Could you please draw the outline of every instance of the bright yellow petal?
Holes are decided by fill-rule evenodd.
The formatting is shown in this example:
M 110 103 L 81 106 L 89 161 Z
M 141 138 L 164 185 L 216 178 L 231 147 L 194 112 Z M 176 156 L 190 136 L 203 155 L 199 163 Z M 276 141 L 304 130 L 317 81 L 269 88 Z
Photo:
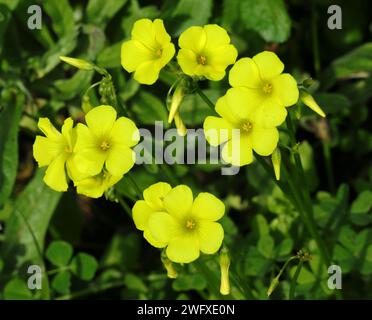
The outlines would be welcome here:
M 220 219 L 224 214 L 225 210 L 225 206 L 223 202 L 219 199 L 213 195 L 209 193 L 203 192 L 198 195 L 195 199 L 192 208 L 192 215 L 197 218 L 199 224 L 199 220 L 205 220 L 216 221 Z
M 144 200 L 137 200 L 135 204 L 132 209 L 132 215 L 136 228 L 142 231 L 146 229 L 148 225 L 148 221 L 149 217 L 154 211 Z
M 178 63 L 185 74 L 190 75 L 190 76 L 195 75 L 195 71 L 198 66 L 196 54 L 192 50 L 188 49 L 180 49 L 178 52 L 177 59 Z
M 165 45 L 171 41 L 171 38 L 167 32 L 164 26 L 163 20 L 159 19 L 155 19 L 153 23 L 153 28 L 155 33 L 155 37 L 157 42 L 162 45 Z
M 155 61 L 149 61 L 140 65 L 136 70 L 134 74 L 134 79 L 140 83 L 143 84 L 151 85 L 156 82 L 159 76 L 160 69 L 158 65 Z
M 155 29 L 153 26 L 153 22 L 149 19 L 138 19 L 134 24 L 131 32 L 132 38 L 133 39 L 138 41 L 150 49 L 155 49 L 157 46 L 156 38 L 155 33 Z
M 220 223 L 205 221 L 201 221 L 198 226 L 199 243 L 200 249 L 204 253 L 209 254 L 213 254 L 217 252 L 221 246 L 224 236 L 224 231 Z
M 61 134 L 53 125 L 48 118 L 40 118 L 38 122 L 38 126 L 41 131 L 45 134 L 45 136 L 52 140 L 59 141 L 60 141 L 63 139 Z
M 198 26 L 192 26 L 184 31 L 180 36 L 178 41 L 180 49 L 187 49 L 191 50 L 196 53 L 200 53 L 204 48 L 206 44 L 206 33 L 202 27 Z
M 101 138 L 108 134 L 111 130 L 115 122 L 117 114 L 115 110 L 112 106 L 106 105 L 101 105 L 92 109 L 86 114 L 85 118 L 87 125 L 92 132 L 97 138 Z
M 179 185 L 172 189 L 164 198 L 163 204 L 167 211 L 174 217 L 179 219 L 183 219 L 190 211 L 193 203 L 193 197 L 192 190 L 188 186 L 184 185 Z
M 102 183 L 102 179 L 99 174 L 98 176 L 90 177 L 84 179 L 77 182 L 75 182 L 76 189 L 78 194 L 80 194 L 93 198 L 99 198 L 103 196 L 105 190 Z
M 209 116 L 205 119 L 203 127 L 206 140 L 213 146 L 217 146 L 226 141 L 230 139 L 232 134 L 233 125 L 231 124 L 223 118 L 213 116 Z
M 201 65 L 197 68 L 199 68 L 200 72 L 196 71 L 196 74 L 199 75 L 205 76 L 208 80 L 215 81 L 219 81 L 223 79 L 226 73 L 224 69 L 219 68 L 215 68 L 214 66 L 209 65 L 203 66 Z
M 153 246 L 157 248 L 163 248 L 168 244 L 160 241 L 159 241 L 153 237 L 149 229 L 145 229 L 143 235 L 146 240 Z
M 147 203 L 153 210 L 158 211 L 164 210 L 163 201 L 164 198 L 172 188 L 171 187 L 168 183 L 160 182 L 159 182 L 152 185 L 144 190 L 143 193 L 144 198 Z
M 142 64 L 153 59 L 153 52 L 137 40 L 130 40 L 123 43 L 121 47 L 121 64 L 124 69 L 128 72 L 133 72 Z
M 199 244 L 198 238 L 195 235 L 192 234 L 183 236 L 175 238 L 170 241 L 166 250 L 166 254 L 169 259 L 174 262 L 179 263 L 189 263 L 197 259 L 200 255 Z
M 272 84 L 273 90 L 272 94 L 278 99 L 283 106 L 289 106 L 293 105 L 298 101 L 299 97 L 299 92 L 296 81 L 289 73 L 285 73 L 278 76 L 271 80 Z
M 271 154 L 272 154 L 276 147 L 279 140 L 279 134 L 277 129 L 275 128 L 269 128 L 269 129 L 257 127 L 253 127 L 251 134 L 252 143 L 252 147 L 255 152 L 262 156 L 267 156 Z
M 260 126 L 264 127 L 269 128 L 275 127 L 281 125 L 284 121 L 287 115 L 287 111 L 285 107 L 281 105 L 278 101 L 271 97 L 264 100 L 258 107 L 254 114 L 255 122 L 257 122 Z
M 259 72 L 257 66 L 254 61 L 250 58 L 242 58 L 237 61 L 231 69 L 229 73 L 229 82 L 232 87 L 239 87 L 241 86 L 249 88 L 259 88 L 261 83 L 261 78 L 260 80 Z
M 216 24 L 210 24 L 204 26 L 204 30 L 206 35 L 206 39 L 205 50 L 209 51 L 213 50 L 230 43 L 230 38 L 226 30 Z
M 168 243 L 169 241 L 180 233 L 180 229 L 178 224 L 176 220 L 169 214 L 165 212 L 154 212 L 149 216 L 148 223 L 148 227 L 151 234 L 157 241 L 164 243 Z
M 67 143 L 72 153 L 73 148 L 75 143 L 76 137 L 73 131 L 73 122 L 72 118 L 68 117 L 70 118 L 65 119 L 64 123 L 61 129 L 61 132 Z
M 250 164 L 253 160 L 252 145 L 250 138 L 246 135 L 242 134 L 239 138 L 233 135 L 233 138 L 226 143 L 222 150 L 222 157 L 225 162 L 232 164 L 236 166 L 242 166 Z
M 45 137 L 40 136 L 36 136 L 36 138 L 33 147 L 33 154 L 35 159 L 40 167 L 48 165 L 60 154 L 64 151 L 63 149 L 63 145 Z
M 284 69 L 284 65 L 275 53 L 268 51 L 263 51 L 253 57 L 253 60 L 256 64 L 258 68 L 259 72 L 260 75 L 262 79 L 267 80 L 272 79 L 272 78 L 277 76 L 281 73 L 282 73 Z
M 110 140 L 115 144 L 124 145 L 129 147 L 133 147 L 139 142 L 140 138 L 139 130 L 135 124 L 131 119 L 124 117 L 119 117 L 115 122 L 110 133 Z
M 128 172 L 133 166 L 135 162 L 135 154 L 133 150 L 128 147 L 119 145 L 121 146 L 115 146 L 110 149 L 106 162 L 106 167 L 107 171 L 113 175 L 117 176 L 122 175 Z
M 175 48 L 173 44 L 171 43 L 170 43 L 163 47 L 162 52 L 161 58 L 157 60 L 159 67 L 162 68 L 172 59 L 175 53 Z
M 66 156 L 63 154 L 53 160 L 49 165 L 44 177 L 44 181 L 48 186 L 54 190 L 61 192 L 67 191 L 68 186 L 66 177 L 65 168 Z
M 227 66 L 234 63 L 237 57 L 237 52 L 236 48 L 232 45 L 224 45 L 224 46 L 214 49 L 208 56 L 208 64 L 218 69 L 225 70 Z

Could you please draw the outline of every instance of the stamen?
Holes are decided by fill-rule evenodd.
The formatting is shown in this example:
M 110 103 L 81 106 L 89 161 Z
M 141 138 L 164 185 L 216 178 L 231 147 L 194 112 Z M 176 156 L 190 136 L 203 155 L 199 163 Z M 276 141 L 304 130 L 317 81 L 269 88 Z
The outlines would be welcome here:
M 266 94 L 270 94 L 272 91 L 272 84 L 270 83 L 265 83 L 262 88 L 263 92 Z
M 110 145 L 107 141 L 103 140 L 100 146 L 100 147 L 103 151 L 107 151 L 110 147 Z
M 197 58 L 198 65 L 199 64 L 204 65 L 206 64 L 206 60 L 207 60 L 205 56 L 201 55 L 200 54 Z
M 246 131 L 248 133 L 252 130 L 253 126 L 251 122 L 247 121 L 248 122 L 243 123 L 242 127 L 241 125 L 242 130 Z
M 196 222 L 192 219 L 188 219 L 186 222 L 186 228 L 192 230 L 195 228 L 196 224 Z

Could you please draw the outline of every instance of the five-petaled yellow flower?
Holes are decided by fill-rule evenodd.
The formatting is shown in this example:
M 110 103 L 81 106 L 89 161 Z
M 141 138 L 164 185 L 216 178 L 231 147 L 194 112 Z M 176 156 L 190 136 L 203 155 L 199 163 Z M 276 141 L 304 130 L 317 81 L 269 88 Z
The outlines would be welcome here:
M 134 72 L 134 79 L 143 84 L 152 84 L 158 79 L 160 70 L 171 60 L 175 53 L 175 48 L 171 41 L 169 34 L 165 30 L 163 22 L 161 19 L 156 19 L 152 21 L 148 19 L 140 19 L 135 22 L 131 33 L 132 39 L 123 43 L 121 49 L 121 63 L 124 69 L 129 72 Z
M 224 231 L 221 225 L 217 221 L 224 215 L 225 207 L 223 202 L 210 193 L 200 193 L 193 201 L 193 195 L 191 189 L 185 185 L 179 185 L 171 190 L 164 196 L 163 203 L 164 210 L 152 213 L 148 218 L 147 225 L 152 237 L 161 243 L 166 247 L 166 255 L 171 261 L 179 263 L 188 263 L 197 259 L 200 255 L 200 251 L 206 254 L 213 254 L 218 251 L 222 243 L 224 236 Z
M 139 132 L 133 121 L 125 117 L 116 118 L 117 114 L 113 107 L 106 105 L 102 105 L 92 109 L 85 115 L 86 125 L 80 123 L 76 126 L 77 138 L 74 150 L 75 153 L 74 162 L 79 172 L 86 177 L 95 176 L 101 174 L 103 170 L 111 175 L 116 177 L 121 176 L 126 173 L 133 167 L 135 160 L 135 154 L 131 147 L 135 146 L 139 140 Z
M 133 218 L 135 224 L 137 229 L 144 231 L 143 233 L 144 237 L 149 243 L 155 247 L 160 248 L 164 247 L 167 243 L 160 241 L 156 240 L 151 234 L 148 227 L 148 222 L 149 218 L 153 213 L 165 211 L 163 200 L 166 195 L 172 188 L 168 183 L 160 182 L 152 185 L 143 191 L 144 200 L 140 200 L 136 202 L 132 210 Z
M 230 38 L 225 29 L 215 24 L 210 24 L 203 27 L 197 26 L 190 27 L 181 34 L 179 40 L 179 47 L 181 48 L 178 53 L 177 58 L 179 65 L 184 73 L 191 76 L 203 76 L 207 79 L 217 81 L 222 79 L 225 75 L 225 70 L 227 66 L 234 63 L 237 57 L 237 51 L 235 47 L 230 44 Z
M 264 126 L 269 127 L 278 126 L 284 121 L 287 114 L 286 108 L 296 103 L 299 97 L 299 92 L 296 81 L 289 73 L 283 73 L 284 65 L 274 52 L 265 51 L 256 55 L 252 58 L 242 58 L 236 62 L 230 71 L 229 76 L 229 82 L 232 87 L 242 87 L 246 89 L 248 102 L 257 109 L 257 121 Z
M 51 188 L 59 192 L 66 191 L 68 187 L 68 185 L 65 168 L 72 179 L 75 172 L 73 164 L 73 149 L 76 137 L 73 128 L 73 121 L 70 117 L 65 120 L 60 133 L 51 123 L 48 118 L 39 118 L 38 126 L 45 136 L 37 136 L 33 146 L 33 154 L 35 159 L 40 167 L 48 166 L 44 178 L 44 182 Z
M 222 156 L 223 160 L 234 165 L 239 166 L 250 164 L 253 160 L 253 150 L 260 155 L 267 156 L 271 154 L 275 149 L 277 145 L 279 137 L 278 131 L 275 126 L 269 127 L 265 127 L 259 119 L 260 114 L 258 113 L 255 105 L 251 103 L 250 96 L 250 92 L 245 88 L 232 88 L 216 102 L 215 110 L 222 117 L 208 116 L 204 122 L 204 130 L 207 141 L 214 147 L 226 142 L 222 150 Z

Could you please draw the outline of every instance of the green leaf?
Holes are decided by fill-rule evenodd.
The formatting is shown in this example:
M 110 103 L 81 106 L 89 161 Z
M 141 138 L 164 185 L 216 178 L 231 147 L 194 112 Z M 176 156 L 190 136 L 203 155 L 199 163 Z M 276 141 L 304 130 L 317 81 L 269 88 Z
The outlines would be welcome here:
M 4 35 L 7 29 L 8 24 L 11 18 L 11 12 L 9 8 L 4 4 L 0 3 L 0 53 L 2 52 Z
M 84 253 L 78 253 L 73 259 L 71 263 L 71 269 L 73 273 L 81 279 L 87 281 L 91 280 L 94 276 L 98 267 L 98 263 L 94 257 L 88 254 Z
M 68 243 L 64 241 L 53 241 L 49 246 L 46 251 L 46 256 L 49 261 L 54 265 L 58 267 L 62 267 L 68 265 L 73 253 L 73 249 L 71 245 Z
M 290 238 L 285 238 L 287 239 L 283 239 L 283 241 L 275 248 L 276 252 L 279 257 L 289 255 L 293 249 L 293 240 Z
M 198 290 L 202 290 L 206 288 L 207 286 L 207 282 L 203 275 L 198 273 L 192 274 L 186 274 L 182 273 L 174 280 L 172 286 L 174 290 L 179 291 Z
M 259 33 L 262 38 L 267 42 L 276 42 L 281 43 L 286 41 L 290 37 L 291 21 L 287 11 L 283 0 L 247 0 L 242 2 L 241 3 L 241 17 L 242 23 L 244 23 L 246 28 L 254 30 Z
M 166 109 L 165 103 L 158 98 L 152 94 L 148 93 L 144 91 L 140 91 L 132 106 L 133 111 L 141 122 L 141 123 L 149 125 L 154 125 L 154 121 L 163 121 L 165 127 L 168 127 L 168 113 Z
M 39 168 L 34 177 L 21 194 L 16 200 L 14 207 L 8 220 L 5 230 L 5 240 L 2 250 L 4 259 L 7 261 L 7 266 L 12 272 L 26 261 L 30 264 L 36 264 L 40 265 L 40 257 L 38 251 L 38 247 L 43 251 L 45 235 L 51 218 L 62 194 L 50 189 L 43 181 L 45 170 Z M 33 229 L 31 233 L 29 228 Z M 36 239 L 38 246 L 35 243 Z
M 120 54 L 121 56 L 121 47 L 122 41 L 117 43 L 116 43 L 103 49 L 97 57 L 97 63 L 100 67 L 105 68 L 113 68 L 120 67 L 121 65 Z
M 271 258 L 273 253 L 274 245 L 274 241 L 272 237 L 268 234 L 264 235 L 262 235 L 259 239 L 257 249 L 267 258 Z
M 144 282 L 140 277 L 132 273 L 129 273 L 125 275 L 124 282 L 127 287 L 127 288 L 141 292 L 147 292 L 148 290 L 145 283 Z
M 112 18 L 113 18 L 116 13 L 127 3 L 127 0 L 90 0 L 88 4 L 86 9 L 87 17 L 89 23 L 100 25 L 104 24 Z
M 351 221 L 357 225 L 363 226 L 369 224 L 372 220 L 372 215 L 371 211 L 372 207 L 372 192 L 368 190 L 367 190 L 359 194 L 357 198 L 352 204 L 350 212 L 350 217 Z
M 94 74 L 94 71 L 78 70 L 71 78 L 64 80 L 55 80 L 54 84 L 58 91 L 56 95 L 58 99 L 65 100 L 69 100 L 78 95 L 82 94 L 89 86 Z
M 74 31 L 75 27 L 73 11 L 70 5 L 68 0 L 62 0 L 54 1 L 48 0 L 50 1 L 44 1 L 43 8 L 47 14 L 48 14 L 52 21 L 52 26 L 54 30 L 59 37 L 62 37 Z
M 19 124 L 25 100 L 24 95 L 16 91 L 11 91 L 11 89 L 5 89 L 10 91 L 11 101 L 3 101 L 4 107 L 0 112 L 0 135 L 1 139 L 0 150 L 0 209 L 10 196 L 16 177 L 18 162 L 18 134 Z
M 62 294 L 67 294 L 70 292 L 71 282 L 71 275 L 68 271 L 64 271 L 62 272 L 57 274 L 53 279 L 51 283 L 52 288 L 58 292 Z
M 32 294 L 30 290 L 27 286 L 24 280 L 23 280 L 18 277 L 15 278 L 11 280 L 5 285 L 3 294 L 5 300 L 29 300 L 32 298 Z

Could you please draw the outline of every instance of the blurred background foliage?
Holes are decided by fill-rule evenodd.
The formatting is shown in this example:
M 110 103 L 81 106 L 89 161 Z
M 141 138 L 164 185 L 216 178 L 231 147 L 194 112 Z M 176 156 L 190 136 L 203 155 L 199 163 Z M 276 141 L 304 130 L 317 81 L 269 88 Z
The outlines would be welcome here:
M 111 73 L 120 100 L 138 126 L 154 130 L 154 120 L 167 120 L 165 98 L 176 77 L 164 70 L 155 86 L 140 86 L 120 67 L 120 44 L 130 37 L 131 26 L 139 18 L 161 18 L 174 40 L 189 26 L 216 23 L 227 29 L 241 57 L 253 55 L 265 49 L 275 51 L 299 82 L 311 76 L 315 79 L 313 94 L 328 116 L 325 121 L 301 106 L 294 107 L 300 116 L 298 137 L 301 155 L 313 196 L 315 215 L 319 230 L 333 254 L 333 261 L 341 266 L 343 273 L 343 298 L 372 298 L 372 117 L 371 113 L 372 79 L 372 3 L 366 0 L 336 1 L 342 8 L 342 30 L 327 29 L 327 7 L 336 2 L 332 0 L 303 1 L 299 0 L 183 0 L 147 1 L 131 0 L 45 1 L 0 0 L 0 294 L 1 299 L 78 298 L 191 299 L 222 298 L 218 291 L 219 271 L 217 257 L 202 257 L 206 262 L 207 272 L 197 263 L 176 267 L 180 274 L 176 280 L 168 279 L 160 258 L 160 252 L 149 245 L 135 228 L 132 220 L 117 203 L 78 196 L 73 190 L 63 194 L 52 191 L 42 182 L 43 170 L 37 169 L 32 154 L 32 145 L 37 131 L 37 119 L 42 116 L 51 118 L 58 127 L 69 114 L 77 121 L 82 120 L 81 100 L 87 88 L 101 78 L 89 71 L 78 71 L 58 59 L 61 54 L 93 61 Z M 319 261 L 316 246 L 306 233 L 295 209 L 258 163 L 242 168 L 237 176 L 221 176 L 219 165 L 137 165 L 132 171 L 139 186 L 144 188 L 157 181 L 189 184 L 195 192 L 209 191 L 223 199 L 228 212 L 222 221 L 232 259 L 232 293 L 227 298 L 267 299 L 266 290 L 287 259 L 301 249 L 310 253 L 314 259 L 305 263 L 298 278 L 296 299 L 325 299 L 334 297 L 334 292 L 327 288 L 327 270 Z M 189 94 L 181 106 L 182 116 L 189 128 L 199 128 L 210 109 L 199 97 Z M 40 265 L 48 275 L 40 292 L 27 290 L 27 267 L 32 264 Z M 295 271 L 297 261 L 287 269 L 272 297 L 279 299 L 288 298 L 290 280 Z M 27 7 L 38 3 L 42 9 L 42 30 L 27 29 Z M 228 89 L 227 78 L 220 82 L 204 82 L 203 91 L 214 101 Z M 115 190 L 131 207 L 135 198 L 135 193 L 124 177 Z M 99 105 L 98 97 L 91 91 L 90 97 L 93 104 Z

